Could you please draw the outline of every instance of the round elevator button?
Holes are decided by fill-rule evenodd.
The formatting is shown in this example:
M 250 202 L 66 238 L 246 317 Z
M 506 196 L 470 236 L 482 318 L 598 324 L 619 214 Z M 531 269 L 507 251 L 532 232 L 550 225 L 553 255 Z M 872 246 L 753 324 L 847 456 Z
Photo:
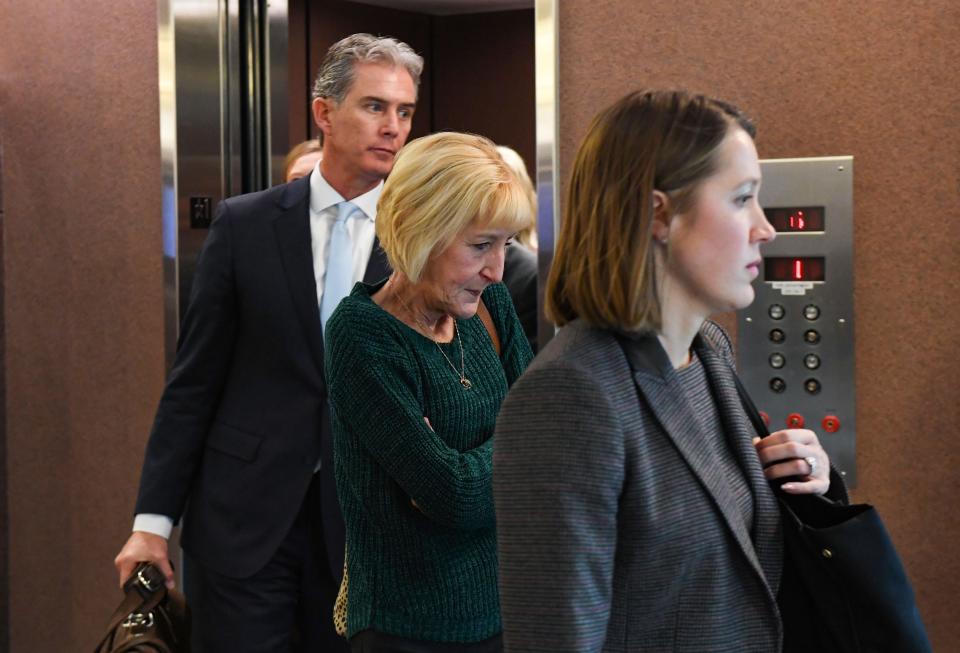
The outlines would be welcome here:
M 772 304 L 768 309 L 768 313 L 769 317 L 775 320 L 779 320 L 783 318 L 785 314 L 785 310 L 783 306 L 779 304 Z
M 820 310 L 818 306 L 811 304 L 804 307 L 803 314 L 806 319 L 810 321 L 814 321 L 818 319 L 820 315 Z
M 785 342 L 785 333 L 782 329 L 774 328 L 769 333 L 769 339 L 773 342 L 779 344 Z
M 819 368 L 821 362 L 820 358 L 817 354 L 809 353 L 804 358 L 804 365 L 809 369 L 813 370 Z
M 809 344 L 819 344 L 821 337 L 819 332 L 813 329 L 810 329 L 804 332 L 804 341 Z
M 775 377 L 770 380 L 769 385 L 771 390 L 776 393 L 783 393 L 786 389 L 786 384 L 783 378 Z
M 782 354 L 778 353 L 774 353 L 769 356 L 769 363 L 772 368 L 777 369 L 784 367 L 785 363 L 785 358 Z

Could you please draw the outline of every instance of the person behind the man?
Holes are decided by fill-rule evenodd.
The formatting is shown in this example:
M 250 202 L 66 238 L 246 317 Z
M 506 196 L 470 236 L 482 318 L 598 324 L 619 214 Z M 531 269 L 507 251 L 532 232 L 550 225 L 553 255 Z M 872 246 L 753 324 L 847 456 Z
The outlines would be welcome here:
M 316 165 L 322 158 L 322 144 L 319 139 L 309 139 L 296 144 L 286 155 L 283 168 L 283 182 L 289 182 L 311 174 Z
M 393 39 L 357 34 L 333 44 L 320 68 L 313 91 L 312 114 L 323 135 L 322 164 L 306 177 L 268 190 L 222 201 L 200 257 L 174 363 L 162 397 L 145 455 L 133 533 L 115 560 L 122 584 L 138 561 L 154 561 L 173 585 L 167 542 L 172 526 L 181 516 L 187 598 L 192 608 L 195 650 L 276 652 L 345 650 L 345 642 L 334 634 L 331 613 L 343 566 L 344 528 L 336 496 L 324 368 L 323 324 L 356 280 L 377 281 L 388 275 L 386 260 L 375 240 L 373 220 L 382 183 L 409 134 L 423 60 L 409 46 Z
M 537 287 L 538 283 L 536 221 L 537 205 L 536 192 L 526 169 L 526 165 L 519 153 L 507 146 L 498 145 L 497 150 L 501 157 L 516 174 L 532 208 L 534 220 L 530 225 L 517 234 L 515 241 L 506 251 L 503 276 L 503 283 L 507 286 L 531 348 L 535 354 L 538 349 L 537 335 L 538 320 Z

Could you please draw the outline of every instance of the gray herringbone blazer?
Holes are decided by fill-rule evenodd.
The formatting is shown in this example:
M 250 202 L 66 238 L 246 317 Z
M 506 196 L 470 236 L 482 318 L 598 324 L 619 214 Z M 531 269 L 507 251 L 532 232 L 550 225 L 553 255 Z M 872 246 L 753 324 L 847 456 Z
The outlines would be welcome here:
M 703 436 L 675 372 L 655 336 L 628 340 L 625 351 L 611 332 L 593 329 L 578 321 L 562 329 L 511 389 L 499 415 L 494 446 L 494 487 L 498 525 L 501 599 L 505 648 L 509 652 L 589 652 L 686 651 L 699 653 L 780 651 L 781 624 L 775 599 L 782 567 L 782 548 L 778 509 L 750 440 L 756 435 L 741 407 L 731 374 L 732 352 L 727 336 L 718 325 L 707 323 L 693 344 L 708 376 L 733 451 L 754 493 L 755 513 L 752 536 L 738 519 L 735 499 L 699 440 Z

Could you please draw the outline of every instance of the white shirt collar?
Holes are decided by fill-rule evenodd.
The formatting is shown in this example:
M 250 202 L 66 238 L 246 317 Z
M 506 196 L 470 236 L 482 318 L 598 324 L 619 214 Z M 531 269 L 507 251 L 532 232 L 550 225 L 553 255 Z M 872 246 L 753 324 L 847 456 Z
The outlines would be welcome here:
M 346 200 L 344 197 L 331 186 L 321 174 L 318 163 L 312 171 L 310 181 L 310 209 L 315 213 L 319 213 Z M 377 203 L 383 184 L 383 180 L 372 189 L 350 201 L 362 211 L 368 219 L 375 220 Z

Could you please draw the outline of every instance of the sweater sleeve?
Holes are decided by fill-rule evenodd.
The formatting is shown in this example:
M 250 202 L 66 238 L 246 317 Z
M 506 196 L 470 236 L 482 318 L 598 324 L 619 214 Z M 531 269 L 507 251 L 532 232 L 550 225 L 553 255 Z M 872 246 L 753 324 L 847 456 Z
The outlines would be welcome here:
M 491 315 L 501 341 L 501 359 L 506 376 L 508 386 L 512 386 L 529 364 L 533 356 L 531 348 L 515 309 L 512 299 L 505 285 L 499 283 L 488 286 L 483 295 L 483 300 Z
M 405 345 L 365 316 L 363 309 L 344 301 L 327 324 L 327 339 L 331 344 L 326 353 L 326 371 L 335 436 L 356 439 L 427 517 L 450 527 L 468 530 L 493 526 L 494 518 L 491 484 L 492 470 L 492 437 L 473 449 L 462 452 L 447 445 L 425 422 L 422 406 L 420 373 Z

